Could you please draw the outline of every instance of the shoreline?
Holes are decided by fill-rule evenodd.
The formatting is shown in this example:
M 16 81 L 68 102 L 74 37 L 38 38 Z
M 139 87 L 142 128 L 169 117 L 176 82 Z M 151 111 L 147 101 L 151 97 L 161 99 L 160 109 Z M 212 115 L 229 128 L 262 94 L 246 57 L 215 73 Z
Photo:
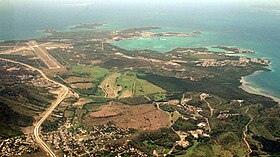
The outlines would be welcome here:
M 253 74 L 241 77 L 240 83 L 242 84 L 238 87 L 245 91 L 251 94 L 254 94 L 263 96 L 268 97 L 272 99 L 279 104 L 280 104 L 280 98 L 273 95 L 269 92 L 264 90 L 264 89 L 259 88 L 259 89 L 253 86 L 251 82 L 247 80 L 247 78 L 252 76 L 259 75 L 257 74 L 264 72 L 262 71 L 257 71 L 253 73 Z
M 253 77 L 251 76 L 257 75 L 264 71 L 255 71 L 255 72 L 251 74 L 246 76 L 242 76 L 240 80 L 241 85 L 238 87 L 240 88 L 244 91 L 248 93 L 253 94 L 264 96 L 272 99 L 280 104 L 280 97 L 276 95 L 269 91 L 258 87 L 253 85 L 249 80 L 248 82 L 248 77 Z M 51 33 L 45 32 L 44 31 L 46 30 L 36 30 L 34 31 L 38 34 L 37 35 L 36 37 L 28 37 L 24 39 L 0 39 L 0 42 L 11 41 L 18 40 L 18 41 L 22 40 L 37 39 L 44 38 L 44 37 L 49 35 Z M 244 56 L 250 58 L 252 57 L 251 54 L 243 53 L 227 54 L 224 52 L 226 55 L 231 56 Z M 111 44 L 118 47 L 126 49 L 132 50 L 134 49 L 129 48 L 125 48 L 117 44 L 120 42 L 110 42 L 110 44 Z M 221 51 L 225 51 L 224 50 L 220 48 L 216 48 L 212 46 L 205 46 L 205 45 L 201 47 L 204 47 L 208 49 L 208 50 L 215 49 L 220 49 Z M 71 25 L 64 28 L 64 32 L 66 30 L 71 30 L 71 27 L 82 25 L 83 24 L 78 24 L 76 25 Z M 174 48 L 171 49 L 166 51 L 167 50 L 155 50 L 162 53 L 164 53 L 170 51 L 172 51 Z M 274 68 L 271 67 L 272 62 L 271 64 L 270 62 L 269 66 L 268 66 L 271 71 L 274 71 Z M 166 38 L 170 38 L 175 37 L 173 36 L 163 36 Z M 102 24 L 101 28 L 106 25 L 109 25 L 105 23 L 106 24 Z M 145 37 L 141 37 L 137 39 L 145 39 Z M 154 39 L 155 38 L 147 37 L 150 39 Z M 191 46 L 189 47 L 184 47 L 187 48 L 191 48 L 193 47 Z M 174 36 L 176 37 L 181 37 L 183 36 Z M 195 46 L 192 48 L 196 48 L 196 46 Z M 159 28 L 159 30 L 161 29 L 163 28 Z M 129 39 L 125 39 L 127 40 L 131 40 Z M 125 41 L 125 40 L 121 40 L 121 41 Z

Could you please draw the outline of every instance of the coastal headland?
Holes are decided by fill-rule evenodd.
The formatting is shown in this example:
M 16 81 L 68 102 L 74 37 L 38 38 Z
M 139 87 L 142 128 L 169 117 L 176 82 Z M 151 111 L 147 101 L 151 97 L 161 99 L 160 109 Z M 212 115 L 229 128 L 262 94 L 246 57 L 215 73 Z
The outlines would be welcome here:
M 116 156 L 120 153 L 124 156 L 163 156 L 172 155 L 193 156 L 197 154 L 219 156 L 279 155 L 279 136 L 280 124 L 278 99 L 271 99 L 268 94 L 253 93 L 246 81 L 246 76 L 255 75 L 259 71 L 270 71 L 269 67 L 270 61 L 262 58 L 253 58 L 237 55 L 241 54 L 252 54 L 255 50 L 247 50 L 242 48 L 225 46 L 216 46 L 228 52 L 217 52 L 203 47 L 189 48 L 175 48 L 164 53 L 148 49 L 134 50 L 124 49 L 114 45 L 113 42 L 143 38 L 159 38 L 171 36 L 194 39 L 200 37 L 204 33 L 195 31 L 189 33 L 175 32 L 160 32 L 160 27 L 145 27 L 116 30 L 107 30 L 97 29 L 102 24 L 81 24 L 67 31 L 59 31 L 48 29 L 48 36 L 32 40 L 6 41 L 0 43 L 0 69 L 1 73 L 0 96 L 7 111 L 12 113 L 12 118 L 15 124 L 22 124 L 26 130 L 41 113 L 47 113 L 36 127 L 34 133 L 23 132 L 19 127 L 11 127 L 8 133 L 17 132 L 9 135 L 4 134 L 6 139 L 1 140 L 0 155 L 38 154 L 46 150 L 55 156 L 63 155 L 70 156 L 94 155 L 99 156 Z M 46 77 L 42 78 L 39 73 L 11 63 L 20 63 L 40 70 Z M 9 128 L 10 119 L 2 118 L 0 130 Z M 64 88 L 64 92 L 58 98 L 57 84 Z M 35 141 L 39 140 L 46 148 L 41 151 Z M 14 121 L 16 114 L 24 117 L 23 121 Z M 14 61 L 8 64 L 5 59 Z M 68 89 L 71 94 L 67 98 Z M 238 54 L 233 56 L 228 53 Z M 56 83 L 51 84 L 50 80 Z

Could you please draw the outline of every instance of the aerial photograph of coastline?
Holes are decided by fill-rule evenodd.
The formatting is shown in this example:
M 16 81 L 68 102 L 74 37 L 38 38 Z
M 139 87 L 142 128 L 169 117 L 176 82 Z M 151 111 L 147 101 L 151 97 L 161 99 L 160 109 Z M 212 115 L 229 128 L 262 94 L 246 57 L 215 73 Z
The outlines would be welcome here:
M 280 157 L 280 0 L 0 0 L 0 157 L 16 156 L 29 157 L 251 157 Z

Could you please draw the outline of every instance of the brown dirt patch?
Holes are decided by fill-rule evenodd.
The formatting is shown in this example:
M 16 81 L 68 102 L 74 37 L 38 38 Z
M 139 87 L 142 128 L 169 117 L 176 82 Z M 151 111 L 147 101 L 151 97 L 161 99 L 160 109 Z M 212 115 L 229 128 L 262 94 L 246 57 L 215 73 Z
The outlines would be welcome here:
M 78 101 L 73 104 L 73 106 L 82 106 L 88 103 L 94 102 L 92 100 L 84 98 L 80 98 Z
M 21 131 L 25 134 L 32 134 L 33 132 L 34 127 L 32 126 L 27 126 L 29 127 L 25 127 L 21 128 Z
M 69 85 L 72 87 L 70 88 L 78 89 L 76 88 L 81 89 L 88 89 L 94 87 L 94 84 L 92 83 L 77 83 Z
M 123 90 L 122 96 L 121 94 L 120 98 L 126 98 L 134 96 L 133 95 L 132 91 L 126 90 L 124 92 Z
M 86 82 L 91 81 L 93 80 L 91 78 L 87 78 L 75 77 L 70 77 L 64 80 L 67 84 L 68 83 L 82 82 Z
M 110 122 L 121 128 L 132 128 L 140 130 L 159 130 L 157 129 L 168 127 L 170 123 L 170 118 L 169 114 L 159 110 L 155 107 L 152 105 L 147 104 L 141 105 L 136 105 L 134 106 L 115 103 L 111 103 L 102 107 L 101 107 L 99 111 L 90 113 L 89 115 L 85 117 L 84 123 L 88 125 L 101 125 L 106 124 Z
M 48 155 L 45 155 L 47 154 L 43 151 L 38 152 L 29 154 L 25 154 L 22 156 L 27 157 L 48 157 Z M 61 154 L 61 156 L 62 156 L 62 155 Z

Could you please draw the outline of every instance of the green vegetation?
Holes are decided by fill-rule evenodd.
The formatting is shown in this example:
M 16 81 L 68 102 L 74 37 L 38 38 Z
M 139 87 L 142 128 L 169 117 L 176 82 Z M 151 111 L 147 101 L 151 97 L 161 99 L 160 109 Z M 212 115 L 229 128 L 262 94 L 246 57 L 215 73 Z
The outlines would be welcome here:
M 196 140 L 194 140 L 194 142 L 192 146 L 187 149 L 182 151 L 178 151 L 178 153 L 174 153 L 175 156 L 182 157 L 198 157 L 205 156 L 209 157 L 224 156 L 231 157 L 234 155 L 230 152 L 222 149 L 222 147 L 214 144 L 207 145 L 199 142 Z
M 40 88 L 38 88 L 31 86 L 19 84 L 12 87 L 8 86 L 3 89 L 0 94 L 0 124 L 0 137 L 11 137 L 22 134 L 21 127 L 26 127 L 32 125 L 33 120 L 33 116 L 35 116 L 39 113 L 43 112 L 50 103 L 51 98 L 53 98 L 53 95 L 49 94 L 47 90 Z
M 194 130 L 197 129 L 196 123 L 198 122 L 192 119 L 184 120 L 183 118 L 179 118 L 173 125 L 172 128 L 173 126 L 174 130 L 178 131 L 179 130 L 184 131 L 186 132 L 190 130 Z
M 83 109 L 76 109 L 75 112 L 75 116 L 79 117 L 77 118 L 82 118 L 87 112 L 87 110 Z
M 279 156 L 280 145 L 280 141 L 278 140 L 270 140 L 264 137 L 260 136 L 253 136 L 253 139 L 257 140 L 257 141 L 262 143 L 263 147 L 261 149 L 266 152 L 268 152 L 272 155 Z
M 42 125 L 42 131 L 45 132 L 49 132 L 56 131 L 59 126 L 58 122 L 54 121 L 46 120 Z
M 88 103 L 84 105 L 83 104 L 83 109 L 87 110 L 89 112 L 93 112 L 97 111 L 97 109 L 101 106 L 106 104 L 111 101 L 113 100 L 109 98 L 97 97 L 85 97 L 91 100 L 93 101 L 89 103 Z
M 140 135 L 135 139 L 134 139 L 129 143 L 132 145 L 136 148 L 140 149 L 146 153 L 151 155 L 153 152 L 153 150 L 155 150 L 159 153 L 161 154 L 166 153 L 172 148 L 174 143 L 179 140 L 179 138 L 177 134 L 175 133 L 170 129 L 162 129 L 159 131 L 144 133 Z
M 96 66 L 71 66 L 70 70 L 66 71 L 68 72 L 66 73 L 61 74 L 62 78 L 66 79 L 67 78 L 71 77 L 71 76 L 83 78 L 89 78 L 94 82 L 98 83 L 102 81 L 104 77 L 110 73 L 110 70 Z
M 107 69 L 96 66 L 71 66 L 70 70 L 69 70 L 66 72 L 59 75 L 65 80 L 65 82 L 70 86 L 76 83 L 87 83 L 91 82 L 94 84 L 93 87 L 89 88 L 76 88 L 75 91 L 83 95 L 96 95 L 100 96 L 104 95 L 103 91 L 99 89 L 98 85 L 102 82 L 105 77 L 111 73 L 111 71 Z
M 64 113 L 64 117 L 67 118 L 72 118 L 74 116 L 74 112 L 73 111 L 69 111 L 67 109 Z
M 96 66 L 91 67 L 89 66 L 72 66 L 71 70 L 67 72 L 67 73 L 71 74 L 72 72 L 75 76 L 75 74 L 79 75 L 83 75 L 83 74 L 95 80 L 98 80 L 103 78 L 108 74 L 111 72 L 107 69 Z
M 100 104 L 107 103 L 113 100 L 111 98 L 99 97 L 95 97 L 87 96 L 89 97 L 84 97 L 91 100 L 94 101 L 90 103 L 93 104 Z
M 20 131 L 20 127 L 24 127 L 32 125 L 33 119 L 32 117 L 24 115 L 11 109 L 7 104 L 0 102 L 0 137 L 5 138 L 20 135 L 23 133 Z
M 152 102 L 151 101 L 145 97 L 141 96 L 137 97 L 124 98 L 116 100 L 117 101 L 125 104 L 132 105 L 144 104 L 148 104 Z
M 102 104 L 89 103 L 89 104 L 84 105 L 84 107 L 87 111 L 92 112 L 93 112 L 97 111 L 100 106 L 102 106 Z
M 185 79 L 181 79 L 159 75 L 151 74 L 147 74 L 145 75 L 139 76 L 139 78 L 144 79 L 150 82 L 155 85 L 160 87 L 170 92 L 182 92 L 180 93 L 187 92 L 204 92 L 209 93 L 220 96 L 221 97 L 228 100 L 241 99 L 243 99 L 253 103 L 261 103 L 265 106 L 267 107 L 271 107 L 275 106 L 275 102 L 272 99 L 257 95 L 251 94 L 248 93 L 239 88 L 240 83 L 236 78 L 232 79 L 232 83 L 225 82 L 230 80 L 222 80 L 222 79 L 218 81 L 217 79 L 194 81 L 187 80 Z
M 159 102 L 162 101 L 166 101 L 169 99 L 167 98 L 168 96 L 166 92 L 164 93 L 157 93 L 148 95 L 148 96 L 151 100 Z
M 99 41 L 111 40 L 116 35 L 110 31 L 88 31 L 60 32 L 52 31 L 48 38 L 40 39 L 42 43 L 47 42 L 51 39 L 75 39 L 66 41 L 71 44 L 71 48 L 60 48 L 48 50 L 50 54 L 66 67 L 66 71 L 58 73 L 56 79 L 70 87 L 82 97 L 93 101 L 79 106 L 71 105 L 78 100 L 73 98 L 65 100 L 63 106 L 58 107 L 50 118 L 43 125 L 43 131 L 54 131 L 67 118 L 80 125 L 83 117 L 90 112 L 95 112 L 100 106 L 112 101 L 133 105 L 158 103 L 176 99 L 181 100 L 183 94 L 190 99 L 185 104 L 189 106 L 167 105 L 162 103 L 159 108 L 170 113 L 174 119 L 172 127 L 176 131 L 184 131 L 189 135 L 189 131 L 198 129 L 197 123 L 204 122 L 207 126 L 200 128 L 205 134 L 210 134 L 210 138 L 200 135 L 196 140 L 191 134 L 185 138 L 190 144 L 187 149 L 177 145 L 171 156 L 188 156 L 192 157 L 201 156 L 246 156 L 248 150 L 243 138 L 244 131 L 247 125 L 246 138 L 250 145 L 254 156 L 269 155 L 279 156 L 280 120 L 280 108 L 272 99 L 248 93 L 239 88 L 240 78 L 259 70 L 268 70 L 266 66 L 250 62 L 244 66 L 233 65 L 213 66 L 200 66 L 203 60 L 230 61 L 236 65 L 240 58 L 236 56 L 228 56 L 222 53 L 211 53 L 205 48 L 178 48 L 165 53 L 148 50 L 136 50 L 132 51 L 119 48 L 109 43 L 103 43 Z M 33 117 L 43 111 L 54 97 L 46 89 L 33 87 L 25 84 L 20 84 L 20 80 L 10 80 L 14 77 L 1 78 L 0 87 L 1 91 L 0 96 L 0 137 L 15 136 L 21 134 L 20 127 L 32 125 Z M 161 130 L 146 132 L 136 132 L 139 136 L 133 136 L 129 144 L 149 155 L 155 150 L 160 154 L 167 154 L 180 138 L 170 127 Z M 115 73 L 119 74 L 111 85 L 121 87 L 116 99 L 101 98 L 106 94 L 99 87 L 100 83 L 109 76 Z M 1 57 L 17 60 L 40 68 L 45 67 L 40 59 L 34 59 L 33 55 L 28 56 L 12 55 L 8 54 Z M 118 31 L 118 36 L 124 39 L 140 37 L 137 31 L 143 32 L 154 28 L 138 28 Z M 199 100 L 202 92 L 212 95 L 205 99 L 214 110 L 212 115 L 206 102 Z M 100 151 L 95 155 L 107 156 L 113 153 L 105 151 Z M 95 27 L 95 25 L 82 25 L 83 28 Z M 242 103 L 232 100 L 245 100 Z M 61 118 L 54 117 L 55 115 L 64 116 Z M 51 77 L 55 77 L 53 73 L 49 72 Z
M 172 112 L 176 111 L 176 107 L 172 105 L 166 104 L 160 104 L 159 107 L 161 110 L 168 112 Z
M 133 96 L 137 96 L 146 95 L 157 93 L 163 93 L 166 91 L 161 88 L 156 86 L 145 80 L 140 79 L 136 76 L 143 75 L 136 72 L 127 71 L 117 79 L 116 85 L 122 87 L 122 90 L 120 94 L 121 94 L 125 91 L 127 91 L 131 92 Z

